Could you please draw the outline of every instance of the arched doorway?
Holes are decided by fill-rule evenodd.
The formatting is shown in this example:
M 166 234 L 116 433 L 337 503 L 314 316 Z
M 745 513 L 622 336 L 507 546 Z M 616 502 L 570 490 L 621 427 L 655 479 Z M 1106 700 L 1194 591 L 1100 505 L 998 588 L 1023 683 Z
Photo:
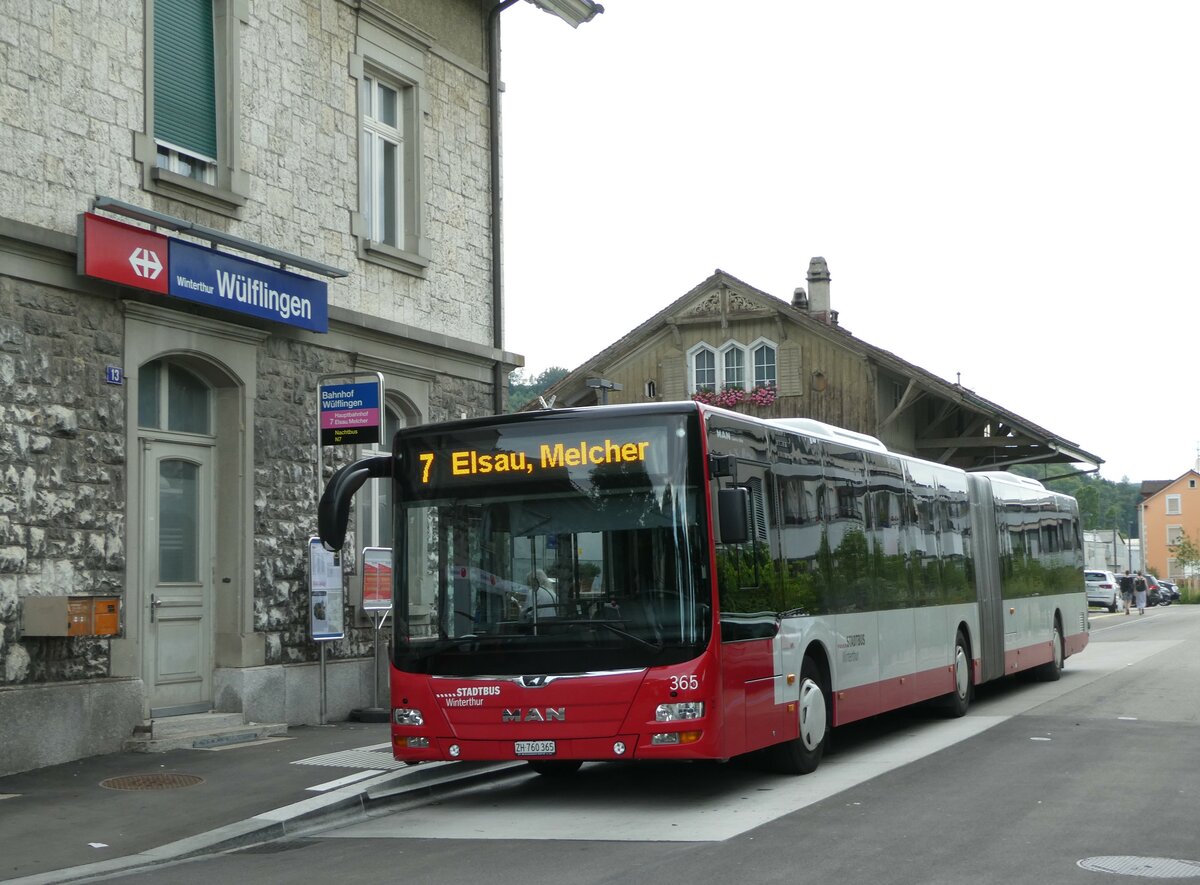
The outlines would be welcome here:
M 126 391 L 126 573 L 123 636 L 112 643 L 112 675 L 141 678 L 144 686 L 144 715 L 155 717 L 210 710 L 242 671 L 265 664 L 265 638 L 254 629 L 254 479 L 258 352 L 269 333 L 180 312 L 157 304 L 126 301 L 124 348 Z M 228 710 L 240 710 L 241 695 L 234 695 Z
M 214 386 L 185 358 L 155 358 L 139 368 L 137 422 L 140 445 L 140 560 L 144 678 L 152 717 L 211 709 L 214 629 L 215 473 L 216 430 Z

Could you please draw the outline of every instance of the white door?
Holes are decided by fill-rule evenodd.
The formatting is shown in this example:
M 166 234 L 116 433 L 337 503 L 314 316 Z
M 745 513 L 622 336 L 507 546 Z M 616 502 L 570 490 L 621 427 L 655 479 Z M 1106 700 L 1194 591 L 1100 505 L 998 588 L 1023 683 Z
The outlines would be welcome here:
M 146 440 L 143 447 L 143 478 L 144 550 L 142 607 L 146 642 L 143 661 L 152 717 L 211 710 L 212 675 L 213 515 L 213 476 L 211 447 Z

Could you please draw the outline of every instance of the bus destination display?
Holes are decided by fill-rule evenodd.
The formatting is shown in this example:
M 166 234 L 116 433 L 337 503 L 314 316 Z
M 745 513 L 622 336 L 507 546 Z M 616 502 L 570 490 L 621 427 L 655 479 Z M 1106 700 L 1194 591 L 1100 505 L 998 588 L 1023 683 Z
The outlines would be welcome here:
M 407 467 L 404 471 L 410 489 L 422 495 L 438 490 L 468 487 L 501 481 L 524 483 L 565 478 L 568 474 L 586 471 L 633 473 L 641 475 L 657 473 L 666 467 L 665 436 L 657 431 L 616 428 L 589 436 L 577 434 L 571 439 L 548 436 L 538 438 L 499 436 L 494 432 L 482 438 L 458 439 L 419 440 L 412 441 Z

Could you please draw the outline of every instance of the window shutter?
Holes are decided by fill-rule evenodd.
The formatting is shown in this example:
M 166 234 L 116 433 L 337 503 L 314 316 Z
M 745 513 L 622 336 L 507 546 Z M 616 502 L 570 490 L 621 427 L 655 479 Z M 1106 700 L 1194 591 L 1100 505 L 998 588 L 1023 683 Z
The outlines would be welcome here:
M 156 139 L 215 160 L 217 155 L 213 8 L 210 0 L 155 0 L 154 13 L 154 134 Z

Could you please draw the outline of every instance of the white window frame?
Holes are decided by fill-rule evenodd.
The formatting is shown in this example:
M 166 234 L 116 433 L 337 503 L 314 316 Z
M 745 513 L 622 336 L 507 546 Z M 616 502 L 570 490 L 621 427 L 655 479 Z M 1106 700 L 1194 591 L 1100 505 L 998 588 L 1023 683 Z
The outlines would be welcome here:
M 688 368 L 688 389 L 690 394 L 695 394 L 702 389 L 716 391 L 720 389 L 718 383 L 720 377 L 719 370 L 719 362 L 716 350 L 706 343 L 702 342 L 688 350 L 687 354 Z M 696 368 L 696 357 L 702 353 L 707 353 L 712 359 L 713 382 L 711 386 L 706 385 L 702 388 L 698 384 Z
M 1182 515 L 1181 500 L 1181 495 L 1175 494 L 1166 496 L 1166 515 Z
M 349 73 L 358 85 L 357 131 L 359 138 L 358 206 L 350 218 L 359 258 L 422 277 L 431 258 L 431 246 L 427 238 L 422 127 L 428 113 L 425 63 L 426 49 L 413 36 L 360 11 L 359 31 L 349 63 Z M 368 146 L 384 138 L 397 145 L 396 198 L 397 235 L 395 244 L 382 241 L 378 213 L 371 212 L 379 197 L 378 181 L 368 151 Z M 397 91 L 398 123 L 394 128 L 371 116 L 370 89 L 380 84 Z
M 411 146 L 403 128 L 406 122 L 405 106 L 411 99 L 410 87 L 382 75 L 366 72 L 360 82 L 360 101 L 362 105 L 361 181 L 362 203 L 361 208 L 367 227 L 367 236 L 370 241 L 398 249 L 404 244 L 408 229 L 406 188 L 407 166 L 404 156 Z M 395 126 L 384 121 L 379 109 L 385 92 L 394 98 Z M 390 213 L 394 230 L 385 230 L 385 220 Z M 393 150 L 392 158 L 388 160 L 386 148 L 390 146 Z
M 205 184 L 216 185 L 216 159 L 183 149 L 161 140 L 157 140 L 157 166 L 172 173 Z
M 774 355 L 775 377 L 769 386 L 778 386 L 779 349 L 775 342 L 766 338 L 757 338 L 749 346 L 731 338 L 716 348 L 704 341 L 695 345 L 687 351 L 688 391 L 692 395 L 702 389 L 697 380 L 696 358 L 700 353 L 707 353 L 712 357 L 714 382 L 712 386 L 705 385 L 703 389 L 710 389 L 715 392 L 733 388 L 749 391 L 758 386 L 753 361 L 756 351 L 764 346 L 770 348 Z M 730 355 L 735 353 L 741 356 L 741 380 L 730 383 L 728 376 L 731 366 Z
M 1185 536 L 1184 526 L 1180 524 L 1170 524 L 1166 526 L 1166 540 L 1167 546 L 1173 546 L 1179 544 Z
M 773 340 L 759 337 L 748 346 L 748 378 L 750 389 L 762 386 L 778 387 L 779 359 L 779 349 Z M 758 380 L 758 372 L 757 353 L 764 348 L 769 348 L 772 353 L 772 363 L 774 367 L 773 377 L 768 383 L 760 384 Z
M 747 367 L 747 351 L 745 347 L 736 341 L 730 341 L 723 345 L 718 354 L 718 375 L 720 382 L 720 389 L 739 388 L 743 390 L 750 390 Z M 741 379 L 730 382 L 729 373 L 735 361 L 730 358 L 734 355 L 740 355 L 740 365 Z

